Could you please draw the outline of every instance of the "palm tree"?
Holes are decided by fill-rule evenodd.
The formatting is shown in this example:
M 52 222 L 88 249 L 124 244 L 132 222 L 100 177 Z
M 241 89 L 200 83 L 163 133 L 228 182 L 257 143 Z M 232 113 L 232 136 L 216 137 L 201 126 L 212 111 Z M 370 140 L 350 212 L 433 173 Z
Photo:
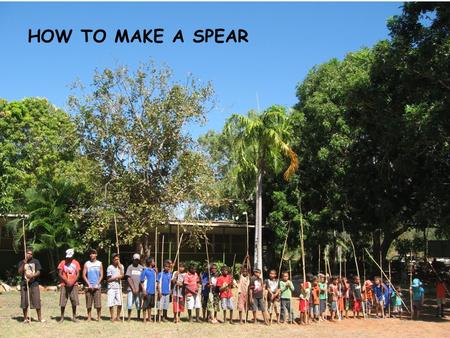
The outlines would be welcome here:
M 284 107 L 278 106 L 273 106 L 262 113 L 251 111 L 245 116 L 234 114 L 227 120 L 224 130 L 231 145 L 231 159 L 238 182 L 245 190 L 248 181 L 255 181 L 256 203 L 255 241 L 254 262 L 255 266 L 262 270 L 262 185 L 263 175 L 270 170 L 275 173 L 281 172 L 285 162 L 285 157 L 289 157 L 290 163 L 283 176 L 287 181 L 298 168 L 298 156 L 288 144 L 293 132 L 289 123 L 289 117 Z

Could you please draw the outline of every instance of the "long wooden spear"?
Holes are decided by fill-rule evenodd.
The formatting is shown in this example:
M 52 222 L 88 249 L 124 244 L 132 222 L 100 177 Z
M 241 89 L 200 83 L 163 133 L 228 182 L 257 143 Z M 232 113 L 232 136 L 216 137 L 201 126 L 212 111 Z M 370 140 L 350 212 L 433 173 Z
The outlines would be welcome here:
M 119 245 L 118 230 L 117 225 L 116 216 L 114 213 L 114 221 L 116 240 L 116 245 L 117 253 L 119 256 L 119 271 L 120 269 L 120 265 L 122 265 L 120 261 L 120 250 Z M 120 286 L 120 290 L 122 306 L 122 321 L 123 323 L 125 318 L 124 307 L 123 294 L 122 283 L 122 279 L 120 279 L 119 282 Z
M 388 313 L 390 319 L 391 317 L 391 294 L 389 292 L 389 288 L 388 291 L 388 295 L 389 299 L 387 300 L 388 304 Z M 389 278 L 391 281 L 391 263 L 392 262 L 388 261 L 388 270 Z M 391 287 L 393 286 L 391 285 L 390 285 Z
M 180 303 L 179 291 L 178 280 L 180 272 L 179 271 L 179 259 L 177 262 L 177 260 L 179 257 L 180 249 L 184 233 L 182 233 L 179 239 L 178 244 L 176 255 L 173 263 L 174 266 L 176 262 L 177 264 L 177 270 L 176 289 L 176 299 L 177 301 L 176 314 L 174 314 L 174 316 L 176 320 L 175 322 L 178 322 L 180 316 L 179 311 L 179 301 Z
M 157 271 L 156 273 L 157 267 L 157 257 L 158 239 L 158 229 L 156 226 L 155 231 L 155 256 L 154 261 L 155 265 L 154 269 L 155 281 L 155 286 L 154 305 L 154 322 L 156 322 L 157 316 L 157 296 L 156 289 Z
M 27 291 L 27 299 L 28 303 L 27 308 L 27 318 L 24 319 L 30 324 L 31 322 L 32 321 L 28 319 L 28 316 L 31 320 L 31 313 L 30 293 L 28 277 L 26 275 L 26 271 L 25 267 L 27 258 L 26 253 L 27 247 L 26 249 L 26 244 L 25 225 L 25 220 L 23 217 L 22 222 L 23 237 L 24 249 L 24 267 L 23 265 L 24 270 L 24 274 L 26 283 Z
M 161 262 L 160 266 L 161 268 L 159 282 L 159 292 L 158 297 L 160 293 L 161 295 L 159 298 L 160 298 L 158 316 L 158 321 L 161 322 L 162 303 L 161 300 L 162 296 L 162 283 L 163 271 L 163 267 L 164 261 L 163 263 L 164 249 L 164 235 L 162 235 L 162 241 L 161 258 Z
M 410 313 L 411 321 L 413 318 L 413 308 L 412 291 L 412 273 L 413 269 L 412 256 L 412 249 L 411 247 L 410 256 L 410 289 L 409 294 L 410 292 L 410 305 L 411 309 Z
M 300 223 L 300 231 L 301 229 L 300 235 L 301 247 L 302 261 L 303 281 L 304 285 L 303 283 L 304 286 L 306 282 L 306 273 L 305 260 L 304 241 L 304 235 L 303 218 L 301 204 L 301 196 L 299 199 Z M 320 254 L 319 256 L 319 265 L 320 263 Z
M 362 301 L 362 290 L 363 284 L 360 277 L 360 274 L 357 260 L 355 247 L 351 237 L 349 234 L 349 239 L 352 247 L 355 264 L 358 278 L 360 282 L 360 287 L 361 303 Z M 366 319 L 365 306 L 364 307 L 362 303 L 363 316 L 365 320 Z
M 391 281 L 388 277 L 384 272 L 382 269 L 381 271 L 384 276 L 392 286 L 394 291 L 395 291 L 398 296 L 399 294 L 395 288 L 394 287 Z M 368 251 L 366 248 L 365 250 L 368 255 L 378 268 L 380 268 L 379 264 L 376 261 Z M 401 300 L 406 309 L 410 312 L 411 312 L 409 308 L 406 305 L 403 300 L 402 298 Z
M 342 297 L 342 257 L 341 257 L 342 255 L 341 246 L 338 246 L 337 249 L 338 253 L 339 269 L 339 296 Z M 341 311 L 339 308 L 339 306 L 340 302 L 338 298 L 338 304 L 337 308 L 338 312 L 338 320 L 342 320 L 342 316 Z

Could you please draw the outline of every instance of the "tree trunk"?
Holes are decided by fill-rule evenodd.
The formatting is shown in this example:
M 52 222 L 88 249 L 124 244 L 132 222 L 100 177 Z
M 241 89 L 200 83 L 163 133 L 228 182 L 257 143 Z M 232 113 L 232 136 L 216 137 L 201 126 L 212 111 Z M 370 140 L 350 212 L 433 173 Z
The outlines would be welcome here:
M 259 164 L 256 180 L 256 199 L 255 236 L 254 264 L 258 269 L 262 269 L 262 170 Z

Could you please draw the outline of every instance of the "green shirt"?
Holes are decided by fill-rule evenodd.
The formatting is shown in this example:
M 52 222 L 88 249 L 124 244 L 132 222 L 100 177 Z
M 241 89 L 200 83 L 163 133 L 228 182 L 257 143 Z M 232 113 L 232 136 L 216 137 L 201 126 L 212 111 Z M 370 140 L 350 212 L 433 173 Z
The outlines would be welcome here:
M 280 285 L 281 297 L 279 298 L 286 299 L 290 299 L 292 296 L 292 292 L 294 289 L 294 287 L 291 281 L 289 281 L 289 285 L 287 288 L 286 285 L 288 283 L 281 280 L 279 283 Z
M 318 284 L 320 291 L 319 299 L 327 299 L 327 284 L 325 283 L 318 283 Z

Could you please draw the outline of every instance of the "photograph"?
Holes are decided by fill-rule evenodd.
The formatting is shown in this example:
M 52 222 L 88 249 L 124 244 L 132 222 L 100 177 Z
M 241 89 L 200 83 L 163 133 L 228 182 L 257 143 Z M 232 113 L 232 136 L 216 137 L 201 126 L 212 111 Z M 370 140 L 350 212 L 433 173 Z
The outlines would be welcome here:
M 0 337 L 225 337 L 446 337 L 450 329 L 450 2 L 350 1 L 287 2 L 241 1 L 97 1 L 0 1 L 0 320 Z

